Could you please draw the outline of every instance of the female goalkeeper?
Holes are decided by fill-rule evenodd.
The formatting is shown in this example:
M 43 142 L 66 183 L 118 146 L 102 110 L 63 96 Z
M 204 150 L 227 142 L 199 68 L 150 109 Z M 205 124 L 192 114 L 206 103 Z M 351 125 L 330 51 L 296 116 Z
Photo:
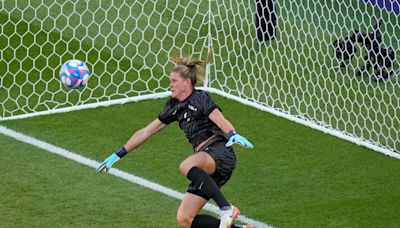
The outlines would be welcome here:
M 249 148 L 254 147 L 247 139 L 236 133 L 234 127 L 223 115 L 218 105 L 214 103 L 208 92 L 195 89 L 196 83 L 199 79 L 201 66 L 207 63 L 202 61 L 195 61 L 189 58 L 171 58 L 176 65 L 170 75 L 170 88 L 172 95 L 156 119 L 145 127 L 135 132 L 124 146 L 107 158 L 98 168 L 98 172 L 107 171 L 122 157 L 142 144 L 150 137 L 174 121 L 178 121 L 181 128 L 194 148 L 194 153 L 185 159 L 179 166 L 180 172 L 191 181 L 187 191 L 183 198 L 177 213 L 177 221 L 180 227 L 218 227 L 222 228 L 237 227 L 231 224 L 239 214 L 239 209 L 230 204 L 219 190 L 230 178 L 236 163 L 236 156 L 231 146 L 236 143 Z M 204 214 L 198 214 L 201 209 L 212 198 L 221 210 L 220 219 Z

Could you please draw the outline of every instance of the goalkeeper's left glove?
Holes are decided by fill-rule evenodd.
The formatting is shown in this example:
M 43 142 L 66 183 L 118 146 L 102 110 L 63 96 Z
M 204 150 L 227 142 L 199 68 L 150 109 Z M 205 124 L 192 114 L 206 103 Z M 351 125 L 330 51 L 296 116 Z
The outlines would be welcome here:
M 118 151 L 114 153 L 104 160 L 101 164 L 97 169 L 97 172 L 101 173 L 102 172 L 103 172 L 105 168 L 105 171 L 108 172 L 110 168 L 111 168 L 113 164 L 120 160 L 120 158 L 121 158 L 127 154 L 127 152 L 125 148 L 123 147 L 121 147 Z
M 237 144 L 241 145 L 248 148 L 253 148 L 252 142 L 251 144 L 245 137 L 244 137 L 238 134 L 233 130 L 231 130 L 228 134 L 229 139 L 225 146 L 228 147 L 229 147 L 236 143 Z

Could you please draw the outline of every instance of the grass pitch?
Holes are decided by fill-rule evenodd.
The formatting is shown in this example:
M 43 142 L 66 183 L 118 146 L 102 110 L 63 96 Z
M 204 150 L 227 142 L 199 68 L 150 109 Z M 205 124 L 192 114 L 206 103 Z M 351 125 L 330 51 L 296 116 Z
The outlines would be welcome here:
M 256 147 L 252 150 L 235 146 L 238 159 L 238 166 L 232 178 L 222 190 L 233 204 L 240 206 L 242 213 L 248 217 L 278 227 L 393 227 L 400 223 L 397 213 L 400 209 L 400 182 L 396 175 L 400 170 L 399 161 L 367 149 L 294 123 L 214 95 L 216 101 L 241 134 L 245 135 Z M 1 166 L 5 168 L 1 180 L 2 206 L 0 210 L 4 227 L 53 227 L 55 223 L 60 227 L 176 227 L 175 216 L 179 201 L 108 175 L 97 174 L 95 170 L 8 138 L 1 135 Z M 166 99 L 161 99 L 32 118 L 2 122 L 5 126 L 90 158 L 101 161 L 126 142 L 133 132 L 155 118 Z M 147 142 L 132 154 L 121 160 L 115 167 L 145 178 L 181 192 L 185 191 L 188 182 L 178 171 L 179 163 L 191 153 L 191 148 L 184 135 L 176 124 L 172 124 Z
M 62 107 L 163 91 L 167 88 L 168 58 L 174 52 L 202 56 L 206 47 L 208 2 L 182 1 L 177 9 L 175 2 L 127 1 L 100 2 L 94 1 L 4 1 L 0 2 L 0 112 L 2 117 Z M 212 67 L 211 85 L 249 98 L 294 115 L 302 115 L 316 121 L 330 122 L 334 129 L 351 131 L 355 136 L 364 136 L 394 148 L 399 148 L 398 139 L 399 120 L 395 118 L 399 112 L 398 98 L 399 85 L 396 80 L 381 84 L 373 83 L 369 74 L 361 78 L 354 77 L 353 69 L 337 70 L 330 43 L 355 28 L 366 29 L 380 16 L 386 20 L 384 41 L 398 50 L 398 17 L 353 0 L 348 2 L 305 1 L 287 1 L 280 5 L 282 14 L 278 16 L 278 42 L 262 43 L 256 41 L 253 27 L 254 6 L 248 2 L 220 4 L 217 0 L 211 9 L 216 13 L 213 46 L 220 59 L 214 59 L 215 65 L 222 66 L 221 72 Z M 216 100 L 240 133 L 247 137 L 256 147 L 252 150 L 236 147 L 238 166 L 232 178 L 223 191 L 233 204 L 240 206 L 242 213 L 253 219 L 279 227 L 396 227 L 399 223 L 400 181 L 396 175 L 400 170 L 399 161 L 311 129 L 217 96 Z M 92 169 L 0 135 L 0 164 L 3 169 L 0 180 L 0 226 L 9 227 L 176 227 L 175 216 L 179 201 L 108 175 L 99 175 Z M 101 161 L 126 142 L 132 133 L 156 117 L 166 99 L 162 99 L 25 119 L 1 122 L 5 126 L 96 160 Z M 117 164 L 118 168 L 182 192 L 186 190 L 188 182 L 178 171 L 179 163 L 192 152 L 177 124 L 173 124 Z M 64 61 L 71 58 L 86 60 L 94 73 L 87 88 L 80 91 L 63 91 L 57 77 L 59 68 Z M 329 19 L 321 20 L 321 13 L 334 8 Z M 186 23 L 188 18 L 194 18 L 199 24 Z M 97 9 L 90 13 L 81 14 L 86 8 Z M 242 53 L 249 60 L 243 61 L 236 53 Z M 151 17 L 135 16 L 148 11 Z M 370 133 L 368 129 L 381 129 L 380 133 Z M 378 104 L 382 113 L 371 108 Z M 247 72 L 254 72 L 255 77 L 247 77 Z M 353 127 L 357 120 L 360 127 Z M 227 5 L 233 9 L 226 11 Z

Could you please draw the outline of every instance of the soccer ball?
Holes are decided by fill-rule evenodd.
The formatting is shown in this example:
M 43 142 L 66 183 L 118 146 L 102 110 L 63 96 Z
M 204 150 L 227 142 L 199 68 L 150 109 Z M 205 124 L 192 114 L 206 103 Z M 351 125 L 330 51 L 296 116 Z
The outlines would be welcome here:
M 85 63 L 79 60 L 68 60 L 62 65 L 59 76 L 61 81 L 63 85 L 69 88 L 74 89 L 82 87 L 86 85 L 89 79 L 90 75 L 89 69 Z

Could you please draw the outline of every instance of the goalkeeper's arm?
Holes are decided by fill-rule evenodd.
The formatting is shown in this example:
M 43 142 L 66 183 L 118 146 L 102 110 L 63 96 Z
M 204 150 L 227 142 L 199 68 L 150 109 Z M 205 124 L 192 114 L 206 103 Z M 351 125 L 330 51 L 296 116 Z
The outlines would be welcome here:
M 146 140 L 156 133 L 163 129 L 163 128 L 167 125 L 163 123 L 157 118 L 145 127 L 135 132 L 124 146 L 125 150 L 129 152 L 135 149 L 145 142 Z
M 135 132 L 124 146 L 119 149 L 119 150 L 111 155 L 102 162 L 96 171 L 101 172 L 105 169 L 107 173 L 112 166 L 115 162 L 116 162 L 121 158 L 125 156 L 128 152 L 132 151 L 141 145 L 148 139 L 153 135 L 158 132 L 166 126 L 167 125 L 163 123 L 157 118 L 145 127 Z
M 227 143 L 226 142 L 226 147 L 229 147 L 236 143 L 237 144 L 244 146 L 248 148 L 253 148 L 253 145 L 244 137 L 236 133 L 236 132 L 233 126 L 224 116 L 220 110 L 216 108 L 210 113 L 209 117 L 223 132 L 227 134 L 229 139 Z

